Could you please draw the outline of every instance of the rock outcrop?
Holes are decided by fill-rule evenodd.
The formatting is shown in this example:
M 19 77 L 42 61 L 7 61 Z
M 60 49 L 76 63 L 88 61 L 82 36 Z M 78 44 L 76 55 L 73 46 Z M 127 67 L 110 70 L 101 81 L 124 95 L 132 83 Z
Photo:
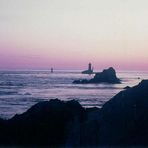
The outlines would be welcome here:
M 102 145 L 107 145 L 136 146 L 144 146 L 148 145 L 148 80 L 143 80 L 140 84 L 136 86 L 123 91 L 118 94 L 105 104 L 102 108 L 99 115 L 99 123 L 100 127 L 99 136 L 99 144 Z
M 0 120 L 0 145 L 17 146 L 42 146 L 46 145 L 51 146 L 55 146 L 57 147 L 65 145 L 65 142 L 70 128 L 71 130 L 73 124 L 71 123 L 75 122 L 75 120 L 81 123 L 85 118 L 85 110 L 78 102 L 73 100 L 71 101 L 66 102 L 55 99 L 57 100 L 53 100 L 42 102 L 41 102 L 33 106 L 27 111 L 24 113 L 19 115 L 15 115 L 12 119 L 6 120 Z
M 128 89 L 132 87 L 129 86 L 127 86 L 122 89 Z
M 116 70 L 115 72 L 114 68 L 110 67 L 111 68 L 106 69 L 99 73 L 96 73 L 94 77 L 95 78 L 93 78 L 89 80 L 85 79 L 72 81 L 74 82 L 73 83 L 77 84 L 81 84 L 96 83 L 109 83 L 114 84 L 119 83 L 121 82 L 119 78 L 117 78 L 116 74 Z

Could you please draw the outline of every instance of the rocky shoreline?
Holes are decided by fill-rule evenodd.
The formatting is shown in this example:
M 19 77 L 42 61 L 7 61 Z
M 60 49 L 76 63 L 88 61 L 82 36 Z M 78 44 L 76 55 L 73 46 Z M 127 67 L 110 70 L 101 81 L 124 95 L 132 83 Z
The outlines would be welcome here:
M 42 146 L 65 147 L 72 147 L 113 146 L 148 146 L 148 80 L 144 80 L 136 86 L 123 90 L 103 105 L 102 109 L 94 108 L 83 108 L 77 101 L 73 100 L 65 102 L 57 99 L 38 103 L 33 106 L 28 110 L 22 114 L 16 115 L 12 118 L 8 120 L 0 119 L 0 146 Z

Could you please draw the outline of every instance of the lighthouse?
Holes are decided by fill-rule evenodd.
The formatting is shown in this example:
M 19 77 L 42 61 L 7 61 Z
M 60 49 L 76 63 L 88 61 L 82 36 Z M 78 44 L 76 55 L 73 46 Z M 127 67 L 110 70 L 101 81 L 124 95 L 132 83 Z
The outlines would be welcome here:
M 82 74 L 93 74 L 93 70 L 92 65 L 90 62 L 88 65 L 88 69 L 84 71 L 82 71 Z
M 91 71 L 92 70 L 92 66 L 90 62 L 88 65 L 88 71 Z

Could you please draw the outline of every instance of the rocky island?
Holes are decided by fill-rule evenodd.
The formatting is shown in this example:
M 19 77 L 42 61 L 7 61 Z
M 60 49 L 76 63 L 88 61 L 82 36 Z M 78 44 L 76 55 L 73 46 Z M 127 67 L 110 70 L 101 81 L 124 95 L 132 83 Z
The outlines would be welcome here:
M 86 79 L 78 80 L 73 81 L 74 84 L 81 84 L 96 83 L 109 83 L 114 84 L 121 83 L 121 80 L 118 78 L 117 78 L 115 69 L 111 67 L 107 69 L 106 69 L 99 73 L 96 73 L 94 77 L 95 78 L 93 78 L 89 80 Z
M 44 146 L 69 147 L 110 146 L 148 146 L 148 80 L 144 80 L 136 86 L 130 88 L 122 91 L 105 104 L 101 109 L 95 108 L 83 108 L 77 101 L 73 100 L 66 102 L 58 100 L 58 99 L 37 103 L 24 113 L 19 115 L 16 115 L 12 118 L 8 120 L 0 119 L 0 146 Z

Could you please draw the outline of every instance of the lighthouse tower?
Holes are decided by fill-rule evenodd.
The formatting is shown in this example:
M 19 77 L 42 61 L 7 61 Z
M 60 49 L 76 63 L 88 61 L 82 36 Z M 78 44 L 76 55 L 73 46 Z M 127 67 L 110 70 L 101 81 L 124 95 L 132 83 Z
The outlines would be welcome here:
M 84 71 L 81 72 L 84 74 L 93 74 L 93 70 L 92 65 L 90 62 L 88 65 L 88 69 Z
M 88 71 L 92 71 L 92 66 L 90 62 L 88 65 Z

